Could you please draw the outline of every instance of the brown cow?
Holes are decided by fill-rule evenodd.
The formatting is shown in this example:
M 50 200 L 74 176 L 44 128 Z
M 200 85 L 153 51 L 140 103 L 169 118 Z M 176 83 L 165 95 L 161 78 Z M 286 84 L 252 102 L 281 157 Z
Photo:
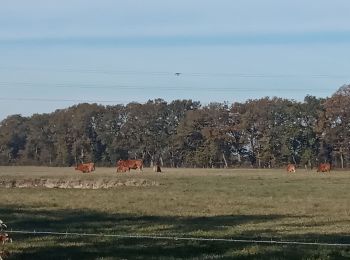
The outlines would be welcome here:
M 83 164 L 80 164 L 76 166 L 75 169 L 76 170 L 78 170 L 84 173 L 89 172 L 89 167 L 87 165 Z
M 290 173 L 295 173 L 296 172 L 296 168 L 294 164 L 288 164 L 286 170 L 287 168 L 287 172 Z
M 117 164 L 117 172 L 125 172 L 130 171 L 129 167 L 127 167 L 122 165 L 118 166 Z
M 75 170 L 78 170 L 84 172 L 82 173 L 91 172 L 95 170 L 95 164 L 93 163 L 84 163 L 77 165 L 75 168 Z
M 117 172 L 125 172 L 126 170 L 130 171 L 130 169 L 139 169 L 139 171 L 142 171 L 143 165 L 143 164 L 142 160 L 119 160 L 117 163 Z
M 318 172 L 330 172 L 331 168 L 331 167 L 330 163 L 322 163 L 318 166 L 317 171 Z

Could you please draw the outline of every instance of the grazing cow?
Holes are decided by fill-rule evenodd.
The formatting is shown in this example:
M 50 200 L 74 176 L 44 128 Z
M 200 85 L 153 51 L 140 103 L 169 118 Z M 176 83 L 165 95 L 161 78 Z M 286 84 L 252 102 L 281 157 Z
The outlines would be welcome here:
M 331 167 L 330 163 L 322 163 L 318 166 L 317 171 L 318 172 L 330 172 L 331 168 Z
M 91 172 L 95 170 L 95 164 L 93 163 L 84 163 L 77 165 L 75 168 L 75 170 L 78 170 L 84 173 L 89 172 Z
M 127 167 L 122 165 L 118 166 L 117 164 L 117 172 L 125 172 L 130 171 L 129 167 Z
M 9 242 L 12 243 L 12 239 L 9 237 L 7 233 L 2 233 L 4 234 L 0 234 L 0 242 L 3 244 L 5 244 L 5 242 Z
M 142 160 L 119 160 L 117 163 L 117 172 L 125 172 L 126 170 L 130 171 L 130 169 L 137 169 L 142 172 L 143 164 Z
M 296 172 L 296 168 L 294 164 L 288 164 L 286 170 L 287 168 L 287 172 L 290 173 L 295 173 Z

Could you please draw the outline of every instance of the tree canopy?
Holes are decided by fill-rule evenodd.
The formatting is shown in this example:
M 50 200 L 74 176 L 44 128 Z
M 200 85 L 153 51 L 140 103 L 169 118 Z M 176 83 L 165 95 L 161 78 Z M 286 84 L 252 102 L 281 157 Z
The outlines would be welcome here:
M 36 114 L 30 117 L 15 115 L 9 116 L 0 123 L 0 164 L 5 165 L 33 165 L 70 166 L 80 162 L 93 161 L 98 165 L 113 166 L 117 160 L 129 158 L 142 158 L 147 166 L 157 162 L 169 167 L 280 167 L 288 163 L 294 163 L 300 166 L 311 167 L 321 162 L 330 162 L 337 167 L 349 167 L 350 160 L 350 85 L 344 85 L 330 97 L 325 99 L 307 95 L 303 102 L 273 97 L 267 97 L 229 105 L 228 103 L 213 103 L 206 105 L 190 100 L 176 100 L 169 103 L 161 99 L 150 100 L 144 104 L 132 103 L 125 105 L 104 106 L 95 104 L 80 104 L 48 114 Z

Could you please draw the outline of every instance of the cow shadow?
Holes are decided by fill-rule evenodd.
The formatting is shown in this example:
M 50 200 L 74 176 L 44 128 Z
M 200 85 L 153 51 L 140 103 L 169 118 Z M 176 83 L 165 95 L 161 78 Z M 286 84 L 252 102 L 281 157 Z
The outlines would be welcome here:
M 317 259 L 338 259 L 350 257 L 350 252 L 348 248 L 331 248 L 316 246 L 310 247 L 293 245 L 289 246 L 247 243 L 236 243 L 220 241 L 199 241 L 168 239 L 153 239 L 120 237 L 78 236 L 59 236 L 19 234 L 12 234 L 14 243 L 8 247 L 11 252 L 9 259 L 219 259 Z M 212 232 L 214 234 L 219 231 L 239 225 L 253 223 L 261 223 L 283 219 L 291 216 L 279 215 L 229 215 L 201 217 L 155 216 L 139 216 L 131 214 L 112 214 L 98 211 L 65 209 L 53 210 L 25 207 L 13 206 L 0 207 L 0 215 L 10 228 L 17 230 L 28 230 L 66 232 L 117 234 L 132 234 L 146 235 L 150 234 L 166 236 L 177 235 L 182 237 L 195 236 L 190 234 L 200 234 L 204 237 Z M 286 240 L 350 243 L 350 239 L 344 235 L 335 235 L 309 234 L 305 236 L 284 236 Z M 267 237 L 258 237 L 262 232 L 266 234 L 266 230 L 244 231 L 237 239 L 267 239 Z M 277 233 L 271 230 L 268 234 L 269 238 L 278 237 Z M 219 237 L 232 238 L 227 235 Z

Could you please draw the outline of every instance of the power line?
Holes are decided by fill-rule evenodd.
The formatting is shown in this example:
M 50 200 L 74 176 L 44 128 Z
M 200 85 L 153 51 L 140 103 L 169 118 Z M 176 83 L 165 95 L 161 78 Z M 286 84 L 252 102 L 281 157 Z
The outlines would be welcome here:
M 37 68 L 15 67 L 0 67 L 0 70 L 21 71 L 42 71 L 57 72 L 72 73 L 95 74 L 124 75 L 165 76 L 169 76 L 178 78 L 185 77 L 219 77 L 254 78 L 345 78 L 350 79 L 350 75 L 340 74 L 336 75 L 332 74 L 299 74 L 277 73 L 260 73 L 232 72 L 195 72 L 177 71 L 173 72 L 167 71 L 152 71 L 130 70 L 122 70 L 100 69 L 86 69 L 64 68 L 60 69 L 54 68 Z
M 0 97 L 0 100 L 7 101 L 29 101 L 48 102 L 73 102 L 92 103 L 125 103 L 125 100 L 93 100 L 75 99 L 60 99 L 42 98 L 23 98 L 19 97 L 15 98 L 5 97 Z
M 11 230 L 5 232 L 10 233 L 24 234 L 39 235 L 54 235 L 71 236 L 94 237 L 105 237 L 141 239 L 166 240 L 173 240 L 175 241 L 180 240 L 187 241 L 210 242 L 221 242 L 242 243 L 271 244 L 292 245 L 315 246 L 340 247 L 350 247 L 350 243 L 338 243 L 316 242 L 287 241 L 267 240 L 245 239 L 217 238 L 191 237 L 165 236 L 126 234 L 121 235 L 115 234 L 93 233 L 67 232 L 36 231 Z
M 297 91 L 310 92 L 315 91 L 315 89 L 297 88 L 275 88 L 271 87 L 267 88 L 249 87 L 238 87 L 234 86 L 226 87 L 196 86 L 159 86 L 131 85 L 117 84 L 87 83 L 74 83 L 76 82 L 68 83 L 69 82 L 61 83 L 46 83 L 24 82 L 0 82 L 0 88 L 38 88 L 42 87 L 49 88 L 47 87 L 57 88 L 67 88 L 96 89 L 126 90 L 146 90 L 169 91 L 200 91 L 223 92 L 231 92 L 235 91 L 240 92 L 246 92 L 269 91 L 278 91 L 293 92 Z M 318 88 L 317 91 L 322 92 L 328 93 L 330 91 L 335 91 L 332 89 L 323 88 Z

